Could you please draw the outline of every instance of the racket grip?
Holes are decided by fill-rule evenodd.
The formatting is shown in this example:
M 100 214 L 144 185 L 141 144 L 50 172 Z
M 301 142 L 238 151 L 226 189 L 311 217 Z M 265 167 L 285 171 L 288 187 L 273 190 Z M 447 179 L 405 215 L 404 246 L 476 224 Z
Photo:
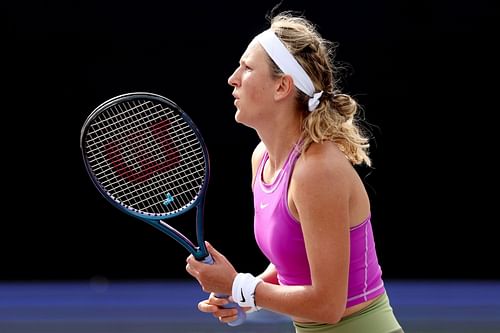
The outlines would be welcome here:
M 237 315 L 237 319 L 233 321 L 228 323 L 229 326 L 238 326 L 242 324 L 246 319 L 246 312 L 236 303 L 234 301 L 223 306 L 225 308 L 236 308 L 238 311 Z M 214 263 L 213 259 L 210 254 L 208 256 L 203 259 L 203 262 L 207 264 L 212 264 Z M 214 295 L 218 298 L 229 298 L 229 295 L 221 294 L 217 293 Z

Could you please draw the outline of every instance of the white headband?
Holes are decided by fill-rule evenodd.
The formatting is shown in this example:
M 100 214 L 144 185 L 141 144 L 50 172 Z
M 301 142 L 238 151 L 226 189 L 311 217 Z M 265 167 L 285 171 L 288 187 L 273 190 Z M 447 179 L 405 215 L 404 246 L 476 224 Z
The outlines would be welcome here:
M 308 104 L 309 111 L 314 111 L 319 104 L 319 100 L 323 92 L 323 91 L 316 93 L 315 92 L 314 86 L 310 78 L 302 67 L 288 50 L 283 43 L 275 34 L 272 30 L 268 29 L 255 37 L 256 39 L 261 45 L 269 56 L 284 73 L 292 76 L 295 86 L 310 97 Z

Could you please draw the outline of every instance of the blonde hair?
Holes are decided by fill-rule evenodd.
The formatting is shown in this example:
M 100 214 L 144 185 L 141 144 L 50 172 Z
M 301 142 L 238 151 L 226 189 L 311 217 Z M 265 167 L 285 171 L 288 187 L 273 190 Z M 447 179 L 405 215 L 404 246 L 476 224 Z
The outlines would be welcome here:
M 269 18 L 271 23 L 271 30 L 280 38 L 287 48 L 304 69 L 313 82 L 316 91 L 323 91 L 319 106 L 312 112 L 308 112 L 307 103 L 309 97 L 297 89 L 297 102 L 303 106 L 303 152 L 314 142 L 319 143 L 330 140 L 336 144 L 353 164 L 365 164 L 371 167 L 371 160 L 368 155 L 369 143 L 368 131 L 361 126 L 359 115 L 360 105 L 348 94 L 341 93 L 337 87 L 338 79 L 334 77 L 335 69 L 333 65 L 335 44 L 322 38 L 313 24 L 302 16 L 294 16 L 291 12 L 283 12 L 273 17 Z M 275 75 L 284 75 L 277 65 L 269 58 Z

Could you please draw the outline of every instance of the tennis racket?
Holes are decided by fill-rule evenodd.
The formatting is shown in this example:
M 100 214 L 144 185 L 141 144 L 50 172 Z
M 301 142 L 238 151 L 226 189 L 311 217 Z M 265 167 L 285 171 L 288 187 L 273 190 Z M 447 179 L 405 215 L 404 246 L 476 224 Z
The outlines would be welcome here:
M 93 183 L 101 194 L 114 206 L 124 212 L 145 222 L 163 232 L 175 240 L 192 254 L 198 260 L 212 265 L 213 260 L 206 248 L 203 236 L 205 196 L 209 179 L 209 158 L 207 148 L 199 131 L 188 115 L 172 101 L 162 96 L 146 92 L 135 92 L 117 96 L 106 101 L 93 110 L 86 120 L 81 130 L 80 143 L 85 167 Z M 169 224 L 168 220 L 185 213 L 196 207 L 196 241 L 194 242 Z M 235 303 L 229 303 L 226 308 L 238 307 L 238 319 L 228 324 L 232 326 L 240 325 L 246 318 L 245 312 Z M 229 295 L 216 295 L 225 298 Z

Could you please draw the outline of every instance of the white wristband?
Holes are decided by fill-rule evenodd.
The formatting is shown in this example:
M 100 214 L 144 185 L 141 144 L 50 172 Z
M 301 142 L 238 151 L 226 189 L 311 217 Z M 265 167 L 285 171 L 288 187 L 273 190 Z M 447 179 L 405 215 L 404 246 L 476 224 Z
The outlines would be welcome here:
M 248 273 L 238 273 L 233 282 L 232 289 L 232 296 L 233 300 L 241 306 L 248 307 L 255 307 L 255 289 L 258 283 L 262 282 L 262 280 L 253 276 L 252 274 Z

